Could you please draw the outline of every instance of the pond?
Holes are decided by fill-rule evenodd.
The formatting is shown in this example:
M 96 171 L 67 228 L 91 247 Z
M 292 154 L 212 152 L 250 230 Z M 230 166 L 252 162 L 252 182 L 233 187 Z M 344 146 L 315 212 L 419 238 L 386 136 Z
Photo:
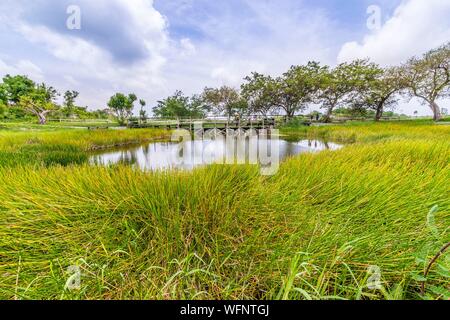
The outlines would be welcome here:
M 143 145 L 96 153 L 90 157 L 90 163 L 99 165 L 126 164 L 144 170 L 157 170 L 176 169 L 189 170 L 201 166 L 217 163 L 234 163 L 241 164 L 245 163 L 267 165 L 273 162 L 280 162 L 289 157 L 304 153 L 318 152 L 324 150 L 337 150 L 343 145 L 316 140 L 303 140 L 295 142 L 288 141 L 281 138 L 271 139 L 257 137 L 249 139 L 204 139 L 192 141 L 176 142 L 156 142 Z

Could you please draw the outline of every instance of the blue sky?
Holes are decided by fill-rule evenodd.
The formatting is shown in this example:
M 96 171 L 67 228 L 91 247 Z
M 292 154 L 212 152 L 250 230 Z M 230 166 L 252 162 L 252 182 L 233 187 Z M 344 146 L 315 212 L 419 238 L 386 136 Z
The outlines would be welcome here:
M 254 18 L 255 12 L 251 4 L 257 4 L 262 7 L 266 3 L 272 3 L 280 9 L 285 8 L 291 10 L 291 15 L 298 11 L 300 17 L 302 12 L 314 12 L 321 13 L 329 19 L 334 21 L 342 28 L 348 31 L 357 30 L 361 33 L 365 27 L 367 18 L 365 13 L 369 5 L 375 4 L 382 5 L 387 18 L 400 3 L 400 0 L 381 1 L 375 2 L 371 0 L 330 0 L 288 1 L 284 0 L 278 1 L 264 1 L 220 0 L 216 1 L 200 0 L 195 1 L 183 0 L 175 0 L 171 1 L 163 0 L 155 0 L 155 8 L 168 17 L 170 24 L 170 31 L 173 36 L 178 37 L 188 37 L 203 40 L 210 40 L 198 26 L 198 20 L 214 19 L 228 14 L 233 16 L 233 20 L 244 22 L 251 28 L 245 30 L 254 33 L 260 32 L 260 28 L 264 28 L 264 24 L 258 24 L 258 20 Z
M 395 64 L 450 40 L 450 1 L 432 0 L 184 0 L 0 0 L 0 76 L 7 74 L 26 74 L 37 81 L 46 81 L 60 90 L 73 89 L 80 91 L 79 103 L 93 109 L 105 107 L 107 99 L 117 91 L 132 92 L 147 100 L 149 109 L 160 99 L 180 89 L 189 94 L 200 92 L 204 86 L 232 85 L 237 87 L 245 76 L 253 71 L 278 75 L 292 65 L 314 60 L 331 65 L 356 58 L 368 57 L 383 65 Z M 81 11 L 81 30 L 69 30 L 66 26 L 67 15 L 66 10 L 69 5 L 78 5 Z M 367 8 L 376 4 L 381 12 L 380 29 L 370 30 L 367 26 Z M 428 109 L 413 102 L 404 101 L 399 108 L 408 114 L 418 109 L 421 114 L 429 114 Z

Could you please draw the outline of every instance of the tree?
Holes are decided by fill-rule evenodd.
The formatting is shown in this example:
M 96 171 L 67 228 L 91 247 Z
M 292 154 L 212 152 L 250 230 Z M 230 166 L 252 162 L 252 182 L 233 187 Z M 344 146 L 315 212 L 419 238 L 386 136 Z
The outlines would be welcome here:
M 78 96 L 79 96 L 79 92 L 73 90 L 69 90 L 64 93 L 64 107 L 66 110 L 67 115 L 70 116 L 72 115 L 75 107 L 75 101 Z
M 205 107 L 202 100 L 199 96 L 194 96 L 190 98 L 186 96 L 180 91 L 176 91 L 173 95 L 163 100 L 159 101 L 157 105 L 153 110 L 154 115 L 161 118 L 174 118 L 179 119 L 184 117 L 197 118 L 203 118 L 205 115 Z
M 281 77 L 277 78 L 271 87 L 272 90 L 274 107 L 282 109 L 286 112 L 288 119 L 292 119 L 297 111 L 306 109 L 307 105 L 313 101 L 316 94 L 320 87 L 320 81 L 319 83 L 320 74 L 324 71 L 325 67 L 321 67 L 319 63 L 315 62 L 308 62 L 308 64 L 303 66 L 292 66 L 288 72 L 284 73 Z
M 358 92 L 353 105 L 354 107 L 374 111 L 375 115 L 375 121 L 379 121 L 383 115 L 384 111 L 389 108 L 393 109 L 398 101 L 396 94 L 403 89 L 403 84 L 400 67 L 391 67 L 383 69 L 376 65 L 367 65 L 365 70 L 366 74 L 366 81 L 363 81 L 360 86 L 356 88 Z
M 155 116 L 162 118 L 178 118 L 185 117 L 189 116 L 188 105 L 189 101 L 188 97 L 184 96 L 183 92 L 177 90 L 173 95 L 163 100 L 158 101 L 157 106 L 153 108 L 153 112 Z
M 147 114 L 144 108 L 146 105 L 146 101 L 140 98 L 139 103 L 141 107 L 139 114 L 140 119 L 141 123 L 145 122 L 147 119 Z
M 201 95 L 194 95 L 190 98 L 188 107 L 189 115 L 192 118 L 197 118 L 201 119 L 205 118 L 210 109 L 209 108 L 204 102 Z
M 383 112 L 387 109 L 394 109 L 398 102 L 398 98 L 395 95 L 403 89 L 404 89 L 403 82 L 401 76 L 401 70 L 397 67 L 389 67 L 391 68 L 384 69 L 384 71 L 380 78 L 375 81 L 374 85 L 371 91 L 372 93 L 369 100 L 373 102 L 367 106 L 376 112 L 375 119 L 377 121 L 379 121 L 383 115 Z
M 28 77 L 20 75 L 14 76 L 6 75 L 0 85 L 0 103 L 4 105 L 4 110 L 3 114 L 13 118 L 21 118 L 25 117 L 27 113 L 36 116 L 40 124 L 45 124 L 47 121 L 47 115 L 59 108 L 54 102 L 58 93 L 53 87 L 45 85 L 44 83 L 38 85 Z
M 210 110 L 211 110 L 217 115 L 223 114 L 227 116 L 229 120 L 235 113 L 237 107 L 242 105 L 241 97 L 239 93 L 236 89 L 226 86 L 223 86 L 219 88 L 205 88 L 202 97 L 203 102 L 207 105 Z
M 21 97 L 26 96 L 30 94 L 35 90 L 36 84 L 32 80 L 25 76 L 20 75 L 14 76 L 6 75 L 3 79 L 2 87 L 0 95 L 3 100 L 8 104 L 19 104 Z
M 335 109 L 345 107 L 348 103 L 357 108 L 361 107 L 361 101 L 356 100 L 357 94 L 366 91 L 370 82 L 376 75 L 379 69 L 376 65 L 371 63 L 367 60 L 356 60 L 350 63 L 341 63 L 333 69 L 324 68 L 319 75 L 320 88 L 318 91 L 315 102 L 320 103 L 322 108 L 326 109 L 326 113 L 323 118 L 324 122 L 330 122 L 332 114 Z
M 404 84 L 408 89 L 408 94 L 410 98 L 414 97 L 418 97 L 426 104 L 428 104 L 433 113 L 433 118 L 436 122 L 442 118 L 441 110 L 437 102 L 438 99 L 448 97 L 450 93 L 450 42 L 438 48 L 430 51 L 423 55 L 422 59 L 415 57 L 410 60 L 402 67 Z
M 249 110 L 252 113 L 258 113 L 264 116 L 268 116 L 274 108 L 274 98 L 276 86 L 276 82 L 272 77 L 263 75 L 255 72 L 251 76 L 247 76 L 244 80 L 247 81 L 241 87 L 242 97 L 247 101 Z
M 130 117 L 132 113 L 134 107 L 134 103 L 137 99 L 136 94 L 130 94 L 127 96 L 121 93 L 117 93 L 111 97 L 108 103 L 108 106 L 113 113 L 117 117 L 119 124 L 124 125 Z
M 18 105 L 25 110 L 25 111 L 34 115 L 38 118 L 39 123 L 42 125 L 46 124 L 47 120 L 47 115 L 52 112 L 58 109 L 58 107 L 54 101 L 58 94 L 56 90 L 51 86 L 47 86 L 43 83 L 34 88 L 31 92 L 21 96 Z
M 128 97 L 130 101 L 134 108 L 134 103 L 138 100 L 137 96 L 133 93 L 132 93 L 128 95 Z
M 8 99 L 7 95 L 6 86 L 2 83 L 0 83 L 0 104 L 4 105 L 5 107 L 8 103 Z
M 8 109 L 6 103 L 0 99 L 0 119 L 8 118 L 7 117 Z

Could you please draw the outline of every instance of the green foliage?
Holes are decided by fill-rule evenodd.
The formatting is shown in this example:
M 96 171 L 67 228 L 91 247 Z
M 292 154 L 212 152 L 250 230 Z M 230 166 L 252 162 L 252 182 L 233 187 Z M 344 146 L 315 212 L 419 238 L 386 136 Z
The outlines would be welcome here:
M 146 121 L 148 117 L 147 118 L 147 113 L 144 109 L 144 108 L 146 105 L 146 101 L 140 98 L 139 103 L 141 107 L 139 113 L 139 119 L 141 123 L 145 122 Z
M 64 94 L 64 106 L 70 109 L 70 108 L 74 107 L 76 98 L 79 96 L 79 92 L 71 90 L 72 91 L 66 91 Z
M 153 112 L 155 116 L 162 118 L 201 118 L 205 117 L 206 111 L 206 107 L 201 99 L 197 96 L 189 97 L 185 96 L 181 91 L 176 91 L 173 95 L 165 99 L 166 100 L 159 101 L 157 106 L 153 108 Z
M 3 119 L 7 117 L 8 109 L 8 108 L 7 104 L 1 101 L 0 102 L 0 119 Z
M 424 295 L 423 298 L 428 299 L 435 299 L 436 297 L 447 300 L 450 299 L 450 292 L 445 288 L 440 286 L 441 278 L 448 282 L 450 279 L 450 261 L 448 252 L 442 250 L 444 245 L 449 243 L 450 239 L 448 233 L 448 229 L 438 228 L 440 224 L 436 221 L 436 217 L 439 211 L 439 206 L 435 205 L 429 212 L 426 217 L 426 223 L 430 236 L 428 241 L 423 244 L 421 248 L 417 251 L 415 260 L 417 269 L 412 272 L 411 273 L 412 278 L 422 283 L 421 292 Z M 426 274 L 424 270 L 428 270 Z
M 7 89 L 4 83 L 0 83 L 0 105 L 7 106 L 8 104 L 8 96 Z
M 36 84 L 32 80 L 25 76 L 20 75 L 14 76 L 7 75 L 3 78 L 3 82 L 0 86 L 0 99 L 7 103 L 18 104 L 22 96 L 26 96 L 30 94 L 35 90 Z
M 56 118 L 65 119 L 69 118 L 70 119 L 106 119 L 108 118 L 108 114 L 109 113 L 104 110 L 89 111 L 88 112 L 87 107 L 83 107 L 77 106 L 73 106 L 69 108 L 67 107 L 63 107 L 58 110 L 58 111 L 53 113 L 54 117 Z
M 434 120 L 438 122 L 442 117 L 441 111 L 437 103 L 438 99 L 450 96 L 450 42 L 438 48 L 431 50 L 425 54 L 420 58 L 415 57 L 410 59 L 407 63 L 402 66 L 402 78 L 403 84 L 408 90 L 409 97 L 419 97 L 425 104 L 429 105 L 434 115 Z
M 318 62 L 310 62 L 306 65 L 298 66 L 292 66 L 289 71 L 283 74 L 282 76 L 275 79 L 258 73 L 254 73 L 250 76 L 245 78 L 245 82 L 242 86 L 242 95 L 248 102 L 251 112 L 266 115 L 274 111 L 280 110 L 284 110 L 288 118 L 292 118 L 296 113 L 305 109 L 309 103 L 313 102 L 314 98 L 320 87 L 321 75 L 328 68 L 320 66 Z
M 280 77 L 276 79 L 274 99 L 274 104 L 276 108 L 284 110 L 288 118 L 292 118 L 296 112 L 306 109 L 307 106 L 314 101 L 314 98 L 320 88 L 321 75 L 328 67 L 323 67 L 317 62 L 308 62 L 308 64 L 300 66 L 293 66 L 285 73 Z
M 62 114 L 66 117 L 71 117 L 75 115 L 81 111 L 80 108 L 75 106 L 75 101 L 78 96 L 79 96 L 79 92 L 71 90 L 69 92 L 69 90 L 64 93 L 64 100 L 63 107 L 61 111 Z
M 55 99 L 59 94 L 54 88 L 45 84 L 36 84 L 25 76 L 14 76 L 14 77 L 7 75 L 0 84 L 0 119 L 9 120 L 21 120 L 30 121 L 32 116 L 37 117 L 40 123 L 44 124 L 47 120 L 47 114 L 51 113 L 54 116 L 60 118 L 77 118 L 81 119 L 94 118 L 100 118 L 104 119 L 109 116 L 104 110 L 88 111 L 86 107 L 80 107 L 75 105 L 75 99 L 78 97 L 79 93 L 75 91 L 66 91 L 64 95 L 64 102 L 62 108 L 56 105 Z
M 326 114 L 324 118 L 324 122 L 330 122 L 333 111 L 337 108 L 345 107 L 346 105 L 353 104 L 355 109 L 360 108 L 363 104 L 354 104 L 358 93 L 366 92 L 374 80 L 382 71 L 376 64 L 371 63 L 367 60 L 356 60 L 350 63 L 342 63 L 333 69 L 324 68 L 319 76 L 320 88 L 315 101 L 321 104 L 326 110 Z
M 291 128 L 297 128 L 305 126 L 311 120 L 309 119 L 311 118 L 298 116 L 291 119 L 285 123 L 283 124 L 282 129 Z
M 132 114 L 134 106 L 134 102 L 138 99 L 135 94 L 130 94 L 127 96 L 121 93 L 117 93 L 111 97 L 108 103 L 108 106 L 115 115 L 121 125 L 125 124 Z
M 26 95 L 20 97 L 20 102 L 16 105 L 18 106 L 28 113 L 32 114 L 38 118 L 39 124 L 46 124 L 47 120 L 47 115 L 52 112 L 59 108 L 54 102 L 58 94 L 56 90 L 52 87 L 43 83 L 36 86 L 31 92 Z
M 0 118 L 7 119 L 12 119 L 25 118 L 27 113 L 36 116 L 38 119 L 40 124 L 45 124 L 47 114 L 57 109 L 57 107 L 54 101 L 58 94 L 58 93 L 53 87 L 48 86 L 44 83 L 40 84 L 36 84 L 31 80 L 25 76 L 12 76 L 8 75 L 3 78 L 3 81 L 0 85 Z
M 261 74 L 254 72 L 252 75 L 245 78 L 245 83 L 241 87 L 242 92 L 242 96 L 248 103 L 249 111 L 250 113 L 259 114 L 266 116 L 272 112 L 275 108 L 275 96 L 276 82 L 272 77 Z
M 397 67 L 393 67 L 382 69 L 375 65 L 373 65 L 366 71 L 372 73 L 363 84 L 364 85 L 358 87 L 357 91 L 357 95 L 354 102 L 352 104 L 354 109 L 358 110 L 374 111 L 375 120 L 379 121 L 386 109 L 393 109 L 396 105 L 398 101 L 397 93 L 404 89 L 404 84 L 402 78 L 402 73 L 401 69 Z
M 205 104 L 209 110 L 210 110 L 216 115 L 220 115 L 222 114 L 230 118 L 237 115 L 246 113 L 248 108 L 247 101 L 244 101 L 240 94 L 238 90 L 227 86 L 223 86 L 219 88 L 205 88 L 202 95 L 201 99 Z

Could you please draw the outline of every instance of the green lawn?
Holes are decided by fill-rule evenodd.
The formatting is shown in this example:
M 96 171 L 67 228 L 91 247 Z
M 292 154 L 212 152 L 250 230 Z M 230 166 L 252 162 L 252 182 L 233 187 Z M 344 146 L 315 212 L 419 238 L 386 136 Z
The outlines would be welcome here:
M 338 126 L 284 129 L 283 133 L 295 138 L 310 137 L 351 143 L 341 150 L 302 155 L 290 159 L 282 164 L 278 173 L 270 177 L 261 176 L 255 166 L 213 166 L 188 172 L 145 173 L 126 166 L 96 167 L 71 157 L 86 157 L 88 150 L 130 142 L 137 143 L 163 137 L 167 132 L 151 130 L 136 130 L 96 132 L 62 129 L 53 132 L 1 130 L 0 138 L 0 298 L 15 299 L 352 299 L 449 299 L 450 258 L 447 252 L 434 264 L 428 277 L 425 296 L 420 296 L 420 286 L 427 263 L 450 238 L 450 126 L 423 121 L 393 123 L 360 123 Z M 64 289 L 71 274 L 66 271 L 70 265 L 81 269 L 81 290 Z M 366 286 L 378 267 L 381 273 L 381 287 L 373 290 Z M 60 155 L 65 161 L 44 161 L 49 153 L 54 158 L 59 151 L 73 156 Z

